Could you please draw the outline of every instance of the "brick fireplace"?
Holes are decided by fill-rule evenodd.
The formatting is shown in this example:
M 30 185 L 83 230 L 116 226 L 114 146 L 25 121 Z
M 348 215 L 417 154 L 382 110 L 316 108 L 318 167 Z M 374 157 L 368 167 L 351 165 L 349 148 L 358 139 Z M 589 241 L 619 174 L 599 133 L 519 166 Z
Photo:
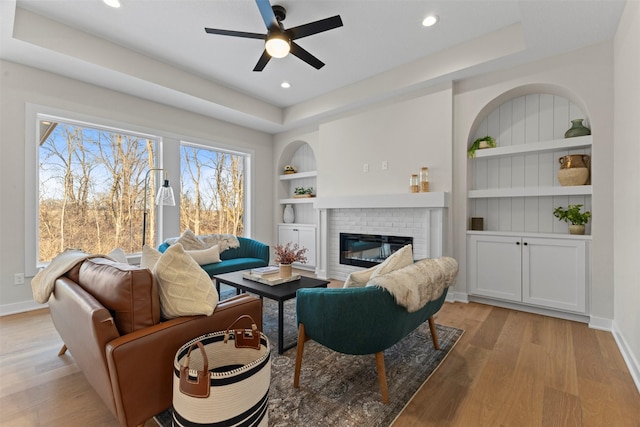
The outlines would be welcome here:
M 448 193 L 419 193 L 417 194 L 378 195 L 347 197 L 319 198 L 314 204 L 319 216 L 319 260 L 316 272 L 319 277 L 332 278 L 344 280 L 350 272 L 360 270 L 363 268 L 340 264 L 340 233 L 355 233 L 406 236 L 413 238 L 414 258 L 438 257 L 445 254 Z

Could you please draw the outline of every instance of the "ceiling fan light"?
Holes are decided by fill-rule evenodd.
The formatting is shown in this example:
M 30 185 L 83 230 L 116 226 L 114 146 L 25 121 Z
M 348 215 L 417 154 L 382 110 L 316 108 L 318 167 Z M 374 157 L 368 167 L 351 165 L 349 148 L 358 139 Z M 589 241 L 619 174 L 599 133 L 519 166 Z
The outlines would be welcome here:
M 122 5 L 121 4 L 119 0 L 103 0 L 104 3 L 109 6 L 114 8 L 118 8 Z
M 288 55 L 290 48 L 290 43 L 289 39 L 282 35 L 276 34 L 268 37 L 265 43 L 265 48 L 267 52 L 271 57 L 278 58 L 282 58 Z
M 422 25 L 426 27 L 429 27 L 434 25 L 438 22 L 439 18 L 437 15 L 429 15 L 423 20 Z

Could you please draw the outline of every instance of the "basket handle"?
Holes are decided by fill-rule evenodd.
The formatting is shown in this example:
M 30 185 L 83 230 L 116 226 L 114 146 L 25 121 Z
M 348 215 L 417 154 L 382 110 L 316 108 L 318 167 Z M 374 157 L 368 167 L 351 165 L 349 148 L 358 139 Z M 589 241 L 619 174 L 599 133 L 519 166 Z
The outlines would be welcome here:
M 261 345 L 261 341 L 260 343 L 261 336 L 254 319 L 249 315 L 241 315 L 225 330 L 224 341 L 225 345 L 228 342 L 231 328 L 240 320 L 244 318 L 247 318 L 251 320 L 251 329 L 234 329 L 234 340 L 236 348 L 253 348 L 260 351 Z
M 190 346 L 187 354 L 180 369 L 180 384 L 179 386 L 180 392 L 188 396 L 198 398 L 205 398 L 209 397 L 210 389 L 208 365 L 208 359 L 204 347 L 201 342 L 198 341 Z M 192 379 L 189 374 L 189 366 L 190 354 L 192 350 L 196 346 L 199 348 L 202 354 L 204 364 L 204 368 L 202 371 L 198 370 L 196 378 Z

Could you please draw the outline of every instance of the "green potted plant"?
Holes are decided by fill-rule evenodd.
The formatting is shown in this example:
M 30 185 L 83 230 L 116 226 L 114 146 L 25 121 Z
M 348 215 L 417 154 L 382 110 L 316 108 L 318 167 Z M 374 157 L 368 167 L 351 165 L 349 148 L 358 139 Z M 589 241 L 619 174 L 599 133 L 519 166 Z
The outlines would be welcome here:
M 496 142 L 494 138 L 490 136 L 484 136 L 486 137 L 476 139 L 468 150 L 468 158 L 475 158 L 476 154 L 475 153 L 477 149 L 490 148 L 496 148 Z
M 574 234 L 581 235 L 585 234 L 585 225 L 591 216 L 590 211 L 580 212 L 583 205 L 579 204 L 577 205 L 569 205 L 566 209 L 562 207 L 557 207 L 553 213 L 555 217 L 564 222 L 570 223 L 569 228 L 570 234 Z
M 306 187 L 308 188 L 302 187 L 296 187 L 294 190 L 294 198 L 307 197 L 313 197 L 314 195 L 314 191 L 313 187 Z

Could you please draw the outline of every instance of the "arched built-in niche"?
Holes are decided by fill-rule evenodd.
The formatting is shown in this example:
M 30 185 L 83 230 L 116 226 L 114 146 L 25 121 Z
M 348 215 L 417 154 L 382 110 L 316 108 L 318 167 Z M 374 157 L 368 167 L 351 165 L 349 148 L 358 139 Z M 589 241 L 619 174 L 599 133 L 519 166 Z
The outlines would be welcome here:
M 292 204 L 294 209 L 295 223 L 308 224 L 313 224 L 315 221 L 312 200 L 306 199 L 293 199 L 295 187 L 303 187 L 307 188 L 312 187 L 317 193 L 316 182 L 316 178 L 317 174 L 315 153 L 310 145 L 303 141 L 296 141 L 287 145 L 282 151 L 278 165 L 280 173 L 278 194 L 279 200 L 282 210 L 286 204 Z M 296 169 L 298 173 L 284 175 L 284 165 L 293 165 Z
M 571 120 L 583 118 L 589 124 L 584 109 L 563 94 L 544 92 L 530 92 L 528 87 L 516 89 L 493 100 L 478 116 L 469 135 L 469 146 L 476 139 L 489 135 L 496 139 L 497 147 L 478 150 L 475 158 L 468 160 L 468 216 L 483 218 L 483 228 L 467 231 L 467 283 L 470 300 L 500 304 L 514 304 L 507 307 L 520 308 L 588 322 L 588 291 L 590 287 L 590 226 L 586 235 L 569 235 L 567 224 L 556 219 L 553 214 L 555 207 L 578 203 L 591 210 L 592 185 L 561 186 L 557 178 L 560 157 L 570 154 L 591 155 L 592 136 L 564 138 L 564 134 L 571 126 Z
M 489 135 L 495 138 L 499 149 L 480 150 L 476 152 L 477 158 L 469 160 L 469 216 L 484 218 L 484 230 L 506 232 L 549 233 L 567 233 L 567 224 L 558 221 L 553 215 L 553 208 L 570 204 L 583 204 L 586 210 L 591 210 L 591 186 L 563 187 L 558 183 L 559 157 L 569 154 L 591 154 L 591 137 L 565 139 L 564 134 L 571 126 L 571 120 L 582 118 L 586 126 L 591 127 L 580 101 L 573 101 L 565 89 L 548 85 L 530 85 L 511 90 L 497 97 L 485 106 L 477 116 L 468 139 L 469 147 L 475 139 Z

